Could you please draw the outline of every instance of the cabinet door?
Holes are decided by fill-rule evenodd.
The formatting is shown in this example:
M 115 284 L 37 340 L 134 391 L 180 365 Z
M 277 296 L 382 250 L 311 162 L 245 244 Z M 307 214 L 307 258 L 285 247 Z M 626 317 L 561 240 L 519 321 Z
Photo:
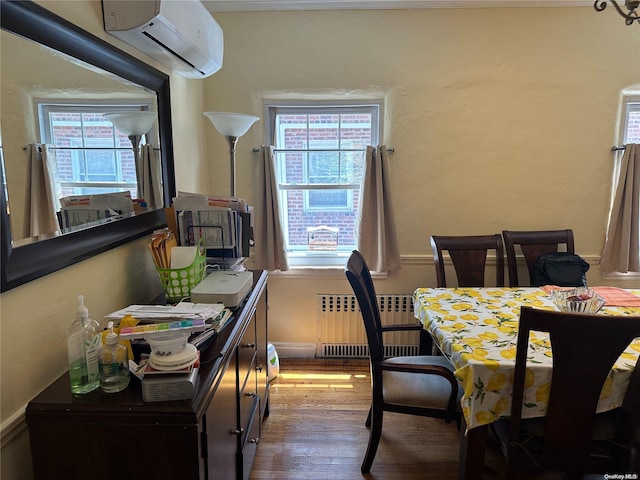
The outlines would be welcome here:
M 232 480 L 236 478 L 236 459 L 238 440 L 237 411 L 236 366 L 235 354 L 233 356 L 205 414 L 205 430 L 207 449 L 205 461 L 207 474 L 206 478 L 214 480 Z
M 256 338 L 256 333 L 255 312 L 251 316 L 245 331 L 239 342 L 237 347 L 238 363 L 238 393 L 242 391 L 250 375 L 255 378 L 254 374 L 256 366 L 257 347 Z M 255 393 L 255 383 L 251 390 Z
M 241 409 L 246 419 L 245 426 L 245 431 L 242 440 L 242 444 L 238 459 L 238 480 L 248 480 L 260 438 L 259 397 L 246 394 L 241 400 Z M 255 380 L 255 374 L 253 376 Z
M 35 480 L 109 480 L 121 478 L 157 479 L 198 478 L 199 456 L 196 425 L 170 425 L 164 418 L 155 425 L 137 419 L 134 413 L 127 418 L 110 417 L 102 419 L 96 415 L 87 420 L 80 415 L 73 417 L 58 413 L 57 417 L 63 420 L 29 425 Z M 158 452 L 171 452 L 165 455 Z
M 251 315 L 249 322 L 241 340 L 238 345 L 238 402 L 239 412 L 238 423 L 242 428 L 242 433 L 238 447 L 238 480 L 244 480 L 248 479 L 259 439 L 259 412 L 260 398 L 258 394 L 257 375 L 257 354 L 258 350 L 256 340 L 256 316 L 254 311 Z
M 268 301 L 267 290 L 266 287 L 257 304 L 255 313 L 257 356 L 257 363 L 256 367 L 257 373 L 257 377 L 258 393 L 260 397 L 260 419 L 268 415 L 269 386 L 268 379 L 268 354 L 267 350 L 268 340 L 267 318 L 268 314 Z

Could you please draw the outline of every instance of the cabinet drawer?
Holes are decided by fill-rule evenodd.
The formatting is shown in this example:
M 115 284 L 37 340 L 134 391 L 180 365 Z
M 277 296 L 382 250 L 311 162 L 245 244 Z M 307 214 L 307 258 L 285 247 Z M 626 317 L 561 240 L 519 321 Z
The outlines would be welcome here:
M 254 415 L 254 410 L 259 404 L 259 398 L 257 391 L 256 377 L 254 373 L 248 377 L 245 387 L 239 394 L 239 425 L 245 432 L 248 430 L 250 418 Z
M 248 420 L 248 424 L 245 437 L 244 436 L 240 457 L 239 467 L 243 470 L 238 477 L 247 480 L 250 474 L 256 452 L 260 439 L 260 420 L 258 412 L 259 412 L 259 399 L 257 396 L 252 405 L 252 409 L 249 414 Z
M 253 348 L 238 346 L 238 387 L 240 393 L 244 388 L 245 384 L 250 383 L 248 379 L 255 372 L 257 356 L 257 352 L 255 348 Z M 255 391 L 255 387 L 253 387 L 253 391 Z

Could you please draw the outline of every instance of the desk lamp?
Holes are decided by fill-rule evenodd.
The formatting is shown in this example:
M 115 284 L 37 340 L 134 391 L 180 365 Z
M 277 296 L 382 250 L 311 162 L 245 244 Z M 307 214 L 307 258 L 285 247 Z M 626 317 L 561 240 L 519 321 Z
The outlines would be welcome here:
M 103 117 L 110 121 L 118 131 L 128 136 L 133 148 L 136 170 L 138 197 L 143 199 L 142 184 L 142 177 L 139 145 L 142 137 L 148 133 L 156 119 L 156 113 L 145 111 L 130 111 L 128 112 L 120 112 L 103 114 Z
M 235 162 L 236 144 L 238 139 L 247 132 L 250 127 L 260 118 L 252 115 L 234 113 L 220 112 L 203 112 L 209 118 L 218 132 L 226 138 L 229 146 L 230 162 L 230 197 L 236 197 L 236 183 Z

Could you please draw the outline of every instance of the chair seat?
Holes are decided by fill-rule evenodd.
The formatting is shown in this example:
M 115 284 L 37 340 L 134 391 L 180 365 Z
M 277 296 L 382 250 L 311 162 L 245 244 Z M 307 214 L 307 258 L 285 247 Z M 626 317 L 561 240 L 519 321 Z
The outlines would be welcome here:
M 385 403 L 397 405 L 423 407 L 446 410 L 451 392 L 451 386 L 448 380 L 441 376 L 429 374 L 424 375 L 406 372 L 383 371 L 383 397 Z M 441 366 L 453 371 L 452 366 L 446 358 L 441 356 L 404 356 L 390 358 L 385 362 L 400 364 L 425 365 L 434 365 Z M 464 389 L 458 388 L 457 410 L 461 411 L 460 400 Z

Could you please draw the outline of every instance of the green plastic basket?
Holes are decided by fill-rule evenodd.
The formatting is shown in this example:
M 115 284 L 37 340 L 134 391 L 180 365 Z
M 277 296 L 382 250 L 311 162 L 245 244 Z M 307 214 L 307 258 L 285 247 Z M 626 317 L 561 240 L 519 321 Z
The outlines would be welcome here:
M 192 289 L 201 282 L 206 273 L 206 246 L 202 238 L 198 245 L 196 256 L 193 263 L 188 267 L 177 269 L 164 269 L 156 268 L 167 297 L 167 302 L 172 303 L 177 303 L 186 297 L 190 297 Z

